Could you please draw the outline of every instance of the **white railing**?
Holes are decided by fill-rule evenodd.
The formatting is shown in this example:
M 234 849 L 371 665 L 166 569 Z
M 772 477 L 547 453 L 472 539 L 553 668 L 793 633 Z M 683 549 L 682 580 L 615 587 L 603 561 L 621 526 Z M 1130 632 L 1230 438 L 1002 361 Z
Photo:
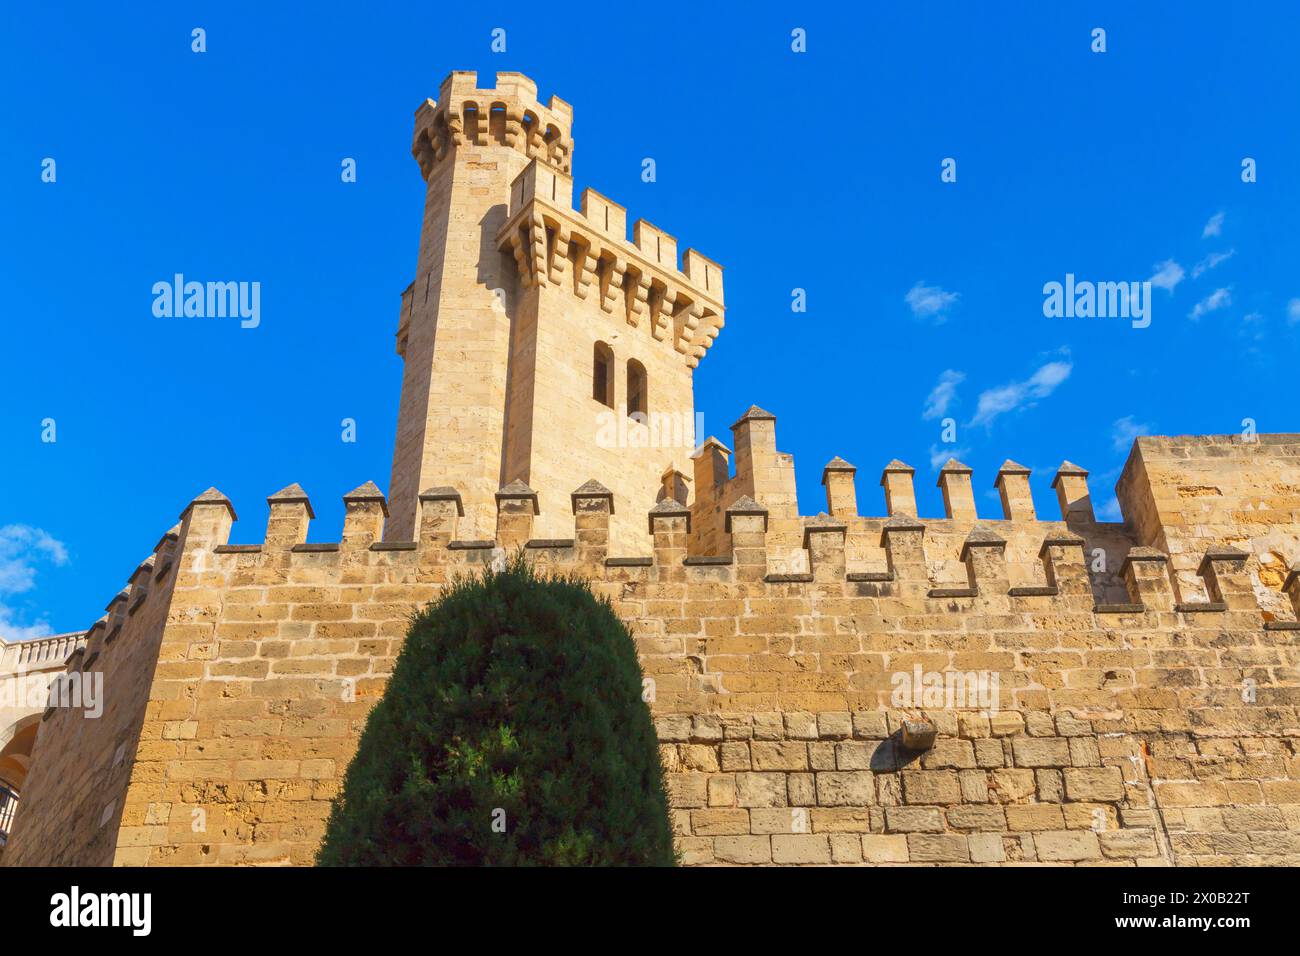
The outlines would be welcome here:
M 0 637 L 0 673 L 26 672 L 60 667 L 77 648 L 84 645 L 85 632 L 70 632 L 33 640 L 9 642 Z

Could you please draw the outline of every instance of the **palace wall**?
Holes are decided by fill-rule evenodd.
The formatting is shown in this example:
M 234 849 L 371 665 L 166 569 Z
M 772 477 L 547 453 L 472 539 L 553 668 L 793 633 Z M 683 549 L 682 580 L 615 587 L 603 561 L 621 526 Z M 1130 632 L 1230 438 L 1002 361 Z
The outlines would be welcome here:
M 384 541 L 385 499 L 369 483 L 348 496 L 342 541 L 306 544 L 311 505 L 296 485 L 274 496 L 262 545 L 228 545 L 233 507 L 216 491 L 192 502 L 177 533 L 93 631 L 82 663 L 103 671 L 113 705 L 98 723 L 69 710 L 44 720 L 6 863 L 309 864 L 360 730 L 399 653 L 408 617 L 454 575 L 499 563 L 520 546 L 538 565 L 586 574 L 632 629 L 650 685 L 682 859 L 691 864 L 843 863 L 1288 864 L 1300 863 L 1300 718 L 1295 575 L 1277 580 L 1258 548 L 1295 562 L 1292 465 L 1300 454 L 1300 436 L 1261 436 L 1258 443 L 1214 437 L 1138 439 L 1118 489 L 1127 524 L 1094 522 L 1084 470 L 1066 464 L 1055 480 L 1063 518 L 1045 521 L 1026 513 L 1028 476 L 1010 461 L 997 476 L 1006 510 L 998 520 L 976 514 L 968 469 L 953 461 L 943 470 L 945 517 L 916 517 L 908 467 L 892 462 L 884 475 L 891 516 L 859 517 L 848 463 L 827 466 L 828 511 L 800 519 L 803 572 L 774 544 L 772 508 L 743 494 L 722 511 L 726 551 L 702 555 L 694 510 L 667 498 L 650 508 L 642 555 L 610 549 L 610 508 L 632 509 L 594 481 L 576 490 L 570 503 L 572 539 L 536 538 L 531 488 L 500 492 L 494 541 L 461 540 L 459 495 L 439 488 L 421 497 L 415 541 Z M 948 683 L 938 697 L 897 698 L 901 681 L 918 673 Z M 934 745 L 917 751 L 902 745 L 904 720 L 932 724 Z M 1247 535 L 1231 515 L 1251 504 Z M 1180 564 L 1193 568 L 1189 586 L 1178 580 Z

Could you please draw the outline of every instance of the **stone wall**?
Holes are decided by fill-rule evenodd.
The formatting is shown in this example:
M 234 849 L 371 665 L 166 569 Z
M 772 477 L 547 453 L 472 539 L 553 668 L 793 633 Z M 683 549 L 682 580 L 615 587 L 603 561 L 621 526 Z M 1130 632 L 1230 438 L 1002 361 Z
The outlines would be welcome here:
M 726 554 L 701 557 L 690 509 L 666 500 L 650 511 L 646 555 L 610 553 L 611 494 L 594 481 L 573 493 L 573 540 L 536 540 L 529 488 L 502 495 L 494 542 L 461 540 L 459 496 L 438 488 L 421 497 L 417 541 L 383 541 L 386 503 L 372 484 L 348 495 L 342 541 L 306 544 L 311 507 L 297 485 L 274 496 L 264 544 L 229 546 L 233 508 L 213 491 L 187 508 L 175 545 L 163 544 L 147 598 L 95 661 L 117 689 L 113 722 L 94 727 L 74 712 L 53 716 L 41 729 L 8 863 L 308 864 L 365 719 L 393 666 L 410 615 L 454 575 L 502 561 L 518 545 L 540 565 L 587 575 L 631 627 L 651 687 L 680 850 L 687 863 L 938 863 L 1295 864 L 1300 862 L 1300 692 L 1293 576 L 1278 590 L 1261 581 L 1258 555 L 1203 534 L 1198 578 L 1204 598 L 1176 593 L 1167 555 L 1143 542 L 1142 524 L 1099 524 L 1083 509 L 1087 478 L 1072 466 L 1057 477 L 1063 518 L 1046 522 L 1013 511 L 1024 498 L 1008 493 L 1009 515 L 990 521 L 965 502 L 970 470 L 945 468 L 946 517 L 919 519 L 901 487 L 892 488 L 890 518 L 863 518 L 844 505 L 844 484 L 831 481 L 827 514 L 801 519 L 803 572 L 774 571 L 769 508 L 742 495 L 723 511 Z M 1144 437 L 1130 466 L 1154 474 L 1156 459 L 1206 461 L 1212 446 L 1225 473 L 1253 467 L 1262 488 L 1280 483 L 1255 450 L 1220 439 L 1184 439 L 1176 456 L 1148 456 Z M 1156 515 L 1168 542 L 1177 505 L 1144 496 L 1142 481 L 1120 487 L 1125 515 Z M 900 679 L 919 673 L 966 687 L 899 700 Z M 900 723 L 925 717 L 938 732 L 931 749 L 902 748 Z M 1271 456 L 1300 454 L 1300 440 L 1273 438 Z M 92 648 L 131 599 L 127 594 L 90 638 Z M 1278 595 L 1265 612 L 1256 594 L 1261 586 Z M 1094 571 L 1099 548 L 1110 557 L 1106 572 Z M 1276 524 L 1293 520 L 1278 501 Z
M 71 694 L 64 700 L 72 706 L 49 706 L 42 715 L 13 834 L 4 856 L 3 865 L 110 865 L 125 839 L 120 833 L 133 817 L 124 811 L 124 799 L 131 778 L 144 771 L 153 742 L 140 737 L 146 714 L 162 705 L 153 701 L 155 682 L 174 665 L 160 650 L 160 642 L 169 618 L 179 528 L 164 534 L 153 554 L 139 565 L 124 588 L 109 602 L 105 614 L 87 631 L 83 648 L 67 661 L 65 676 L 102 681 L 102 714 L 88 717 L 80 694 Z

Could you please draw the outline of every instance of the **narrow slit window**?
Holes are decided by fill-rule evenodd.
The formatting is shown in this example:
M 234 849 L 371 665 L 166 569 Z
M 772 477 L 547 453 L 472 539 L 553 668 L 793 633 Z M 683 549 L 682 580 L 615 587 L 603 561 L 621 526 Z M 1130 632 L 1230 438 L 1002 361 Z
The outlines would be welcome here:
M 647 376 L 644 366 L 636 360 L 629 360 L 627 367 L 627 415 L 643 422 L 646 420 L 648 406 L 647 383 Z
M 608 407 L 613 408 L 614 404 L 613 389 L 614 378 L 613 373 L 614 355 L 609 346 L 602 342 L 596 342 L 594 347 L 593 368 L 593 399 Z

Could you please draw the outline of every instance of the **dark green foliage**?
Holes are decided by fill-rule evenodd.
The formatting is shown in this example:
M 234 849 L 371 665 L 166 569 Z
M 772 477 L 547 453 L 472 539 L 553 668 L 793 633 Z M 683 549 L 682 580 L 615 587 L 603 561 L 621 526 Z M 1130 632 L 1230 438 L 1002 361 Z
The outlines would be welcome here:
M 668 865 L 675 863 L 661 764 L 633 640 L 606 600 L 596 598 L 582 580 L 540 578 L 519 558 L 505 570 L 458 582 L 415 617 L 383 698 L 374 708 L 331 814 L 317 863 L 321 865 Z M 504 810 L 505 832 L 494 832 L 494 810 Z

